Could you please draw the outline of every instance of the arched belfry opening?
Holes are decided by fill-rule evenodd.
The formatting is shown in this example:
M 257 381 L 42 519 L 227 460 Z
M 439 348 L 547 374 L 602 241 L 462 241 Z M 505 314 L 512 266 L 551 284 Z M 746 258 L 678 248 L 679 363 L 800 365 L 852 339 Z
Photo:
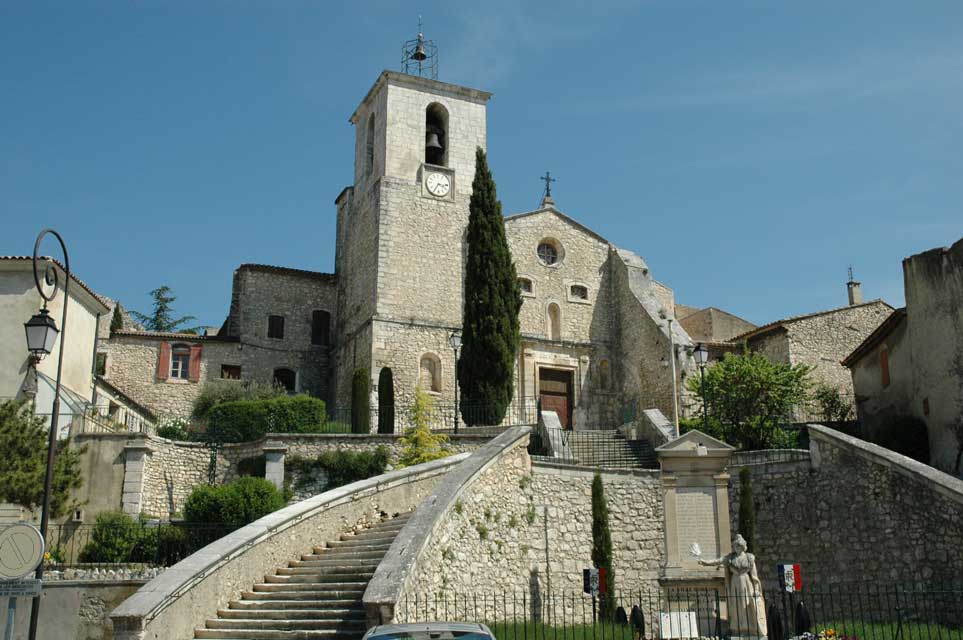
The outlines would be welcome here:
M 443 106 L 437 103 L 431 103 L 426 110 L 425 163 L 440 166 L 447 166 L 448 156 L 448 112 Z

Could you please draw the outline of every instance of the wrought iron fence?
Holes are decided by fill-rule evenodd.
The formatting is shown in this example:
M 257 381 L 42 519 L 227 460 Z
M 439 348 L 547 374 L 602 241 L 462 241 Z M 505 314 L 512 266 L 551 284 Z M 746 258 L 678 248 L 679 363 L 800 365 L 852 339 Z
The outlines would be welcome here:
M 646 638 L 764 638 L 782 640 L 792 637 L 813 640 L 963 640 L 963 587 L 908 589 L 862 584 L 788 594 L 772 591 L 765 592 L 764 614 L 756 615 L 758 598 L 729 596 L 716 589 L 673 589 L 625 590 L 595 598 L 581 592 L 540 593 L 536 587 L 521 593 L 499 592 L 458 594 L 450 592 L 408 596 L 396 607 L 396 621 L 421 622 L 436 620 L 481 622 L 489 626 L 498 640 L 640 640 Z
M 742 466 L 755 464 L 808 462 L 811 458 L 809 450 L 805 449 L 767 449 L 765 450 L 737 451 L 733 453 L 730 459 L 730 466 Z
M 133 521 L 125 523 L 91 524 L 70 523 L 49 525 L 46 537 L 47 564 L 52 566 L 67 567 L 83 564 L 143 564 L 160 567 L 171 566 L 207 544 L 237 529 L 239 525 L 202 523 L 146 521 L 142 522 Z
M 490 404 L 458 404 L 458 432 L 491 435 L 511 426 L 534 425 L 538 420 L 537 402 L 533 399 L 512 402 L 504 412 Z M 412 425 L 412 405 L 395 405 L 384 407 L 372 406 L 364 415 L 357 415 L 351 407 L 328 407 L 328 424 L 340 426 L 346 433 L 357 432 L 402 433 Z M 456 423 L 456 413 L 454 402 L 433 402 L 424 415 L 431 431 L 454 432 Z

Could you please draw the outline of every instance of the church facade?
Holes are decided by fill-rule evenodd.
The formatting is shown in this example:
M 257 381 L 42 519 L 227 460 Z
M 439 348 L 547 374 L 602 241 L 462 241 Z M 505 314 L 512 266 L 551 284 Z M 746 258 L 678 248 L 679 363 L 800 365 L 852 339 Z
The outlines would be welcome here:
M 350 407 L 353 374 L 361 368 L 371 377 L 371 406 L 377 408 L 383 369 L 391 369 L 395 405 L 409 407 L 419 386 L 441 407 L 451 407 L 455 393 L 455 356 L 450 337 L 460 331 L 468 217 L 476 148 L 486 148 L 487 92 L 408 74 L 384 71 L 349 119 L 355 128 L 354 181 L 336 197 L 337 232 L 334 275 L 265 265 L 243 265 L 235 272 L 230 313 L 218 333 L 200 338 L 126 330 L 113 333 L 100 344 L 106 360 L 104 379 L 159 414 L 187 414 L 201 382 L 215 378 L 276 380 L 293 391 L 319 396 L 337 409 Z M 615 245 L 559 210 L 549 195 L 536 211 L 505 216 L 506 234 L 520 280 L 523 299 L 520 321 L 522 338 L 514 374 L 515 397 L 506 420 L 529 420 L 538 401 L 557 412 L 564 426 L 579 429 L 612 428 L 652 406 L 673 416 L 672 373 L 682 395 L 685 377 L 693 373 L 692 341 L 676 319 L 673 291 L 655 280 L 641 257 Z

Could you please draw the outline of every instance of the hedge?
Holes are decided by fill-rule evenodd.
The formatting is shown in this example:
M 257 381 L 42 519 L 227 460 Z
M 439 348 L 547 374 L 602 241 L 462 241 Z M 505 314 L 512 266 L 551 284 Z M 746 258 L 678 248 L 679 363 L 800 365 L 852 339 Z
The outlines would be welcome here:
M 226 442 L 244 442 L 258 440 L 268 433 L 326 433 L 325 425 L 327 417 L 325 403 L 319 399 L 304 395 L 279 397 L 265 400 L 245 400 L 222 403 L 211 409 L 208 415 L 208 427 L 206 438 Z

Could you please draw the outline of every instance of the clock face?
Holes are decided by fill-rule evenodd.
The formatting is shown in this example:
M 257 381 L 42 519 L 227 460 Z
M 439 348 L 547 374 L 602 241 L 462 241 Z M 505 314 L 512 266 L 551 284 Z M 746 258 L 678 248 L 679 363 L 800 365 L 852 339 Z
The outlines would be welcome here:
M 427 189 L 429 193 L 437 197 L 444 197 L 449 193 L 451 186 L 450 178 L 447 174 L 433 172 L 427 175 L 425 183 Z

